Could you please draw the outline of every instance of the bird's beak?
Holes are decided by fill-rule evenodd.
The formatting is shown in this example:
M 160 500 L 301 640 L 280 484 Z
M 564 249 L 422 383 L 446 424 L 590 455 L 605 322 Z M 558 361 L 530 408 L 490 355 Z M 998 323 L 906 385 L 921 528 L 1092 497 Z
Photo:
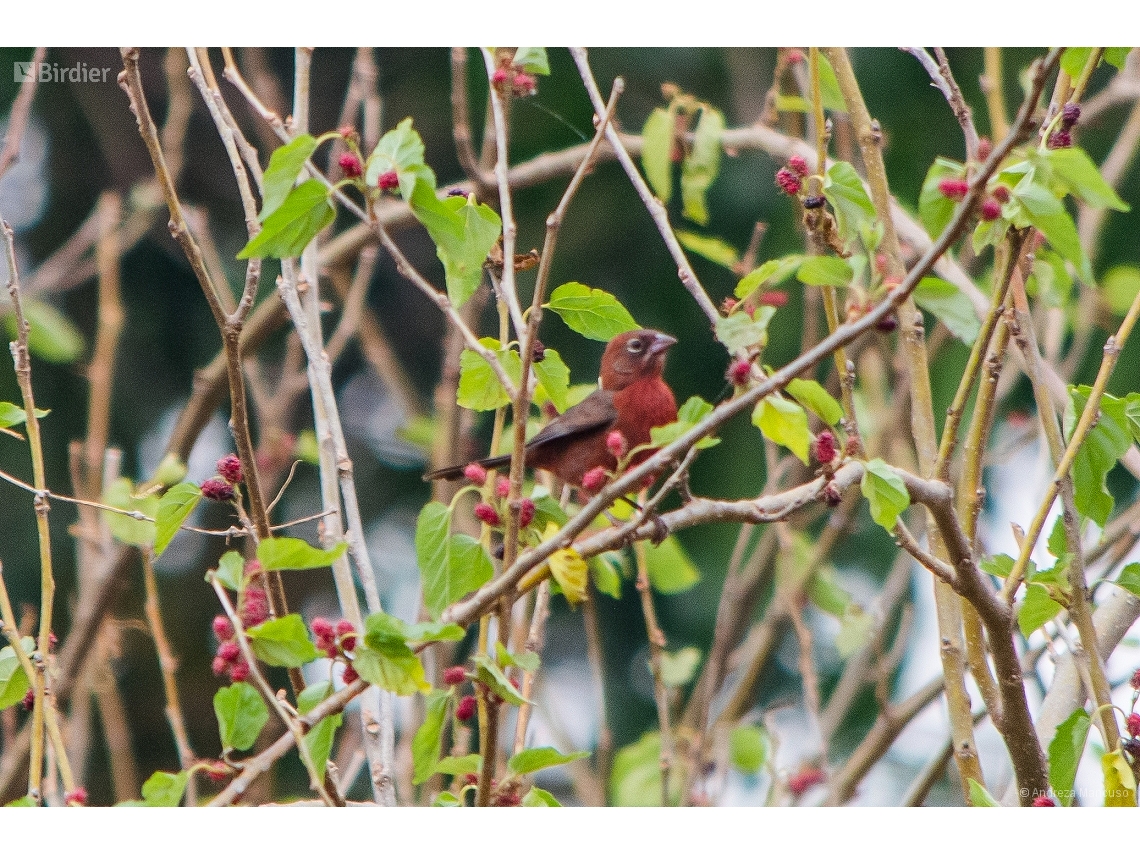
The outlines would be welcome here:
M 649 349 L 650 354 L 655 355 L 663 353 L 677 343 L 677 339 L 664 333 L 656 332 L 654 340 Z

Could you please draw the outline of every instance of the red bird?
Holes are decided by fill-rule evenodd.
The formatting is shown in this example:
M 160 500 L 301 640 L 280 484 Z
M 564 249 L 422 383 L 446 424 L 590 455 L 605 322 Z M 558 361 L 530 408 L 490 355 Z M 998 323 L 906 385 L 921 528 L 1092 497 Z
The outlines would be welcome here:
M 526 444 L 526 465 L 550 472 L 566 483 L 582 488 L 583 475 L 599 467 L 612 471 L 617 464 L 610 437 L 616 430 L 624 437 L 626 449 L 650 442 L 650 428 L 675 422 L 678 408 L 673 393 L 662 377 L 666 352 L 677 340 L 659 331 L 642 329 L 621 334 L 610 341 L 602 358 L 599 389 L 582 401 L 554 418 Z M 425 479 L 455 479 L 462 476 L 466 466 L 455 466 L 426 473 Z M 487 470 L 509 466 L 511 454 L 476 461 Z M 633 456 L 634 465 L 646 459 L 652 452 L 644 450 Z

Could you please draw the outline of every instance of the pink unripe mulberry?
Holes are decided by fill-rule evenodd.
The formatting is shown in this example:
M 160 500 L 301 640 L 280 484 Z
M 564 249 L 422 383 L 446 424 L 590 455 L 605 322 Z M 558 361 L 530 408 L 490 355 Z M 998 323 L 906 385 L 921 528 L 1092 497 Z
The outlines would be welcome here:
M 835 460 L 837 453 L 837 446 L 834 434 L 829 430 L 825 429 L 818 434 L 813 445 L 813 456 L 822 464 L 828 464 Z
M 1140 738 L 1140 714 L 1136 713 L 1130 714 L 1126 720 L 1126 728 L 1131 737 Z
M 475 507 L 473 512 L 475 517 L 484 523 L 490 526 L 497 526 L 501 524 L 501 519 L 497 511 L 490 505 L 486 503 L 478 503 Z
M 335 630 L 337 637 L 343 637 L 350 634 L 355 633 L 355 627 L 352 622 L 346 619 L 340 619 L 336 625 Z
M 812 787 L 824 781 L 827 777 L 822 769 L 808 767 L 801 770 L 789 780 L 788 786 L 793 795 L 797 796 L 801 796 L 805 793 Z
M 777 172 L 775 178 L 776 184 L 786 193 L 793 196 L 798 195 L 802 188 L 802 181 L 801 177 L 791 170 L 786 167 L 781 167 Z
M 788 161 L 788 167 L 800 177 L 807 177 L 809 170 L 808 165 L 805 158 L 799 155 L 792 155 Z
M 734 386 L 743 386 L 747 384 L 751 376 L 752 363 L 746 359 L 737 359 L 732 362 L 729 367 L 727 373 L 727 378 Z
M 466 695 L 458 703 L 455 714 L 456 718 L 461 722 L 465 722 L 471 719 L 475 715 L 477 704 L 474 695 Z
M 1072 147 L 1072 136 L 1070 132 L 1066 130 L 1061 130 L 1055 132 L 1050 135 L 1046 143 L 1047 148 L 1052 149 L 1062 149 Z
M 399 178 L 396 170 L 390 170 L 379 175 L 377 182 L 378 188 L 382 190 L 390 190 L 399 187 Z
M 945 178 L 939 182 L 938 187 L 939 192 L 946 198 L 956 201 L 959 201 L 965 197 L 969 190 L 969 184 L 965 179 L 957 178 Z
M 227 641 L 233 638 L 234 634 L 234 628 L 228 617 L 224 615 L 218 615 L 213 619 L 212 628 L 215 635 L 219 641 Z
M 78 787 L 73 790 L 69 791 L 65 794 L 65 804 L 71 806 L 86 806 L 89 795 L 84 787 Z
M 785 306 L 788 302 L 789 296 L 786 291 L 778 290 L 774 290 L 761 293 L 757 301 L 759 305 L 776 307 L 777 308 Z
M 221 677 L 227 670 L 229 666 L 228 662 L 217 655 L 213 660 L 211 666 L 213 674 L 217 677 Z
M 796 48 L 791 48 L 787 54 L 787 60 L 789 64 L 797 64 L 804 61 L 804 55 L 802 51 Z
M 334 628 L 331 622 L 327 619 L 323 617 L 317 617 L 312 620 L 311 624 L 311 628 L 313 632 L 318 638 L 331 640 L 335 634 Z
M 516 73 L 512 82 L 512 91 L 515 96 L 522 97 L 536 94 L 537 90 L 537 82 L 535 77 L 524 72 Z
M 263 589 L 256 587 L 247 587 L 244 593 L 241 614 L 242 623 L 248 627 L 258 625 L 265 622 L 269 617 L 269 608 L 266 594 Z
M 217 473 L 226 481 L 231 484 L 238 484 L 242 479 L 242 467 L 241 462 L 237 455 L 233 454 L 228 454 L 222 458 L 217 462 L 216 469 Z
M 239 657 L 240 653 L 240 649 L 237 643 L 233 641 L 226 641 L 219 646 L 217 653 L 217 657 L 227 662 L 236 661 Z
M 248 663 L 242 659 L 232 664 L 230 671 L 230 679 L 235 683 L 243 682 L 249 678 L 250 674 L 250 667 Z
M 984 200 L 980 206 L 979 215 L 983 221 L 990 222 L 998 219 L 1001 215 L 1001 204 L 996 198 L 990 197 Z
M 607 448 L 614 457 L 619 459 L 624 456 L 628 449 L 628 444 L 626 438 L 620 431 L 614 430 L 607 435 L 606 442 Z
M 506 84 L 510 76 L 508 71 L 503 68 L 498 68 L 492 75 L 491 80 L 492 84 L 498 87 Z
M 1002 184 L 996 184 L 992 191 L 992 195 L 994 199 L 1003 204 L 1009 201 L 1012 196 L 1008 187 Z
M 339 157 L 338 162 L 346 177 L 352 178 L 356 178 L 361 176 L 363 172 L 362 164 L 359 157 L 354 152 L 346 152 Z
M 467 480 L 476 485 L 481 486 L 485 484 L 488 472 L 485 468 L 478 463 L 474 462 L 467 465 L 464 469 L 464 476 Z
M 495 491 L 496 496 L 500 498 L 505 498 L 509 495 L 510 487 L 510 483 L 508 478 L 500 476 L 496 482 Z
M 595 492 L 601 489 L 606 482 L 607 478 L 606 470 L 603 467 L 599 466 L 588 471 L 583 475 L 582 482 L 582 486 L 586 491 Z
M 1051 798 L 1047 796 L 1039 796 L 1034 799 L 1032 806 L 1035 807 L 1056 807 L 1055 801 Z
M 520 528 L 526 528 L 533 521 L 536 511 L 536 507 L 533 501 L 529 498 L 522 498 L 519 503 L 519 524 Z
M 459 685 L 466 681 L 467 677 L 465 669 L 462 665 L 446 668 L 443 675 L 443 681 L 445 685 L 452 686 Z
M 235 495 L 233 485 L 222 478 L 210 478 L 203 482 L 200 487 L 202 495 L 206 498 L 215 501 L 229 501 L 233 499 Z
M 978 161 L 983 162 L 987 160 L 992 152 L 993 148 L 992 142 L 989 138 L 983 137 L 979 139 L 976 153 Z

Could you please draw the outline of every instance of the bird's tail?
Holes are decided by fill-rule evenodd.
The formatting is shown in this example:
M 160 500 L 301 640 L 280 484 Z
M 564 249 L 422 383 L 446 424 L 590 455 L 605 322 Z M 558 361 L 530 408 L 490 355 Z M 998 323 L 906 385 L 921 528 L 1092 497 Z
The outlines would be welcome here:
M 464 476 L 464 472 L 469 463 L 439 469 L 431 472 L 425 473 L 423 477 L 425 481 L 441 479 L 446 480 L 456 480 Z M 510 465 L 511 455 L 507 454 L 475 461 L 486 470 L 494 470 Z

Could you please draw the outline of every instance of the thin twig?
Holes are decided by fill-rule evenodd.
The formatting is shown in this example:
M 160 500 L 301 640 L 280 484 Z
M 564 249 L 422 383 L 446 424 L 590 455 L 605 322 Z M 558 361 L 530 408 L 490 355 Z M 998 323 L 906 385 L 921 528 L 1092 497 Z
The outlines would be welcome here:
M 46 47 L 38 47 L 33 50 L 32 63 L 33 72 L 22 81 L 20 89 L 9 112 L 3 145 L 0 149 L 0 176 L 1 178 L 18 158 L 21 143 L 30 115 L 31 109 L 39 79 L 38 70 L 46 55 Z

